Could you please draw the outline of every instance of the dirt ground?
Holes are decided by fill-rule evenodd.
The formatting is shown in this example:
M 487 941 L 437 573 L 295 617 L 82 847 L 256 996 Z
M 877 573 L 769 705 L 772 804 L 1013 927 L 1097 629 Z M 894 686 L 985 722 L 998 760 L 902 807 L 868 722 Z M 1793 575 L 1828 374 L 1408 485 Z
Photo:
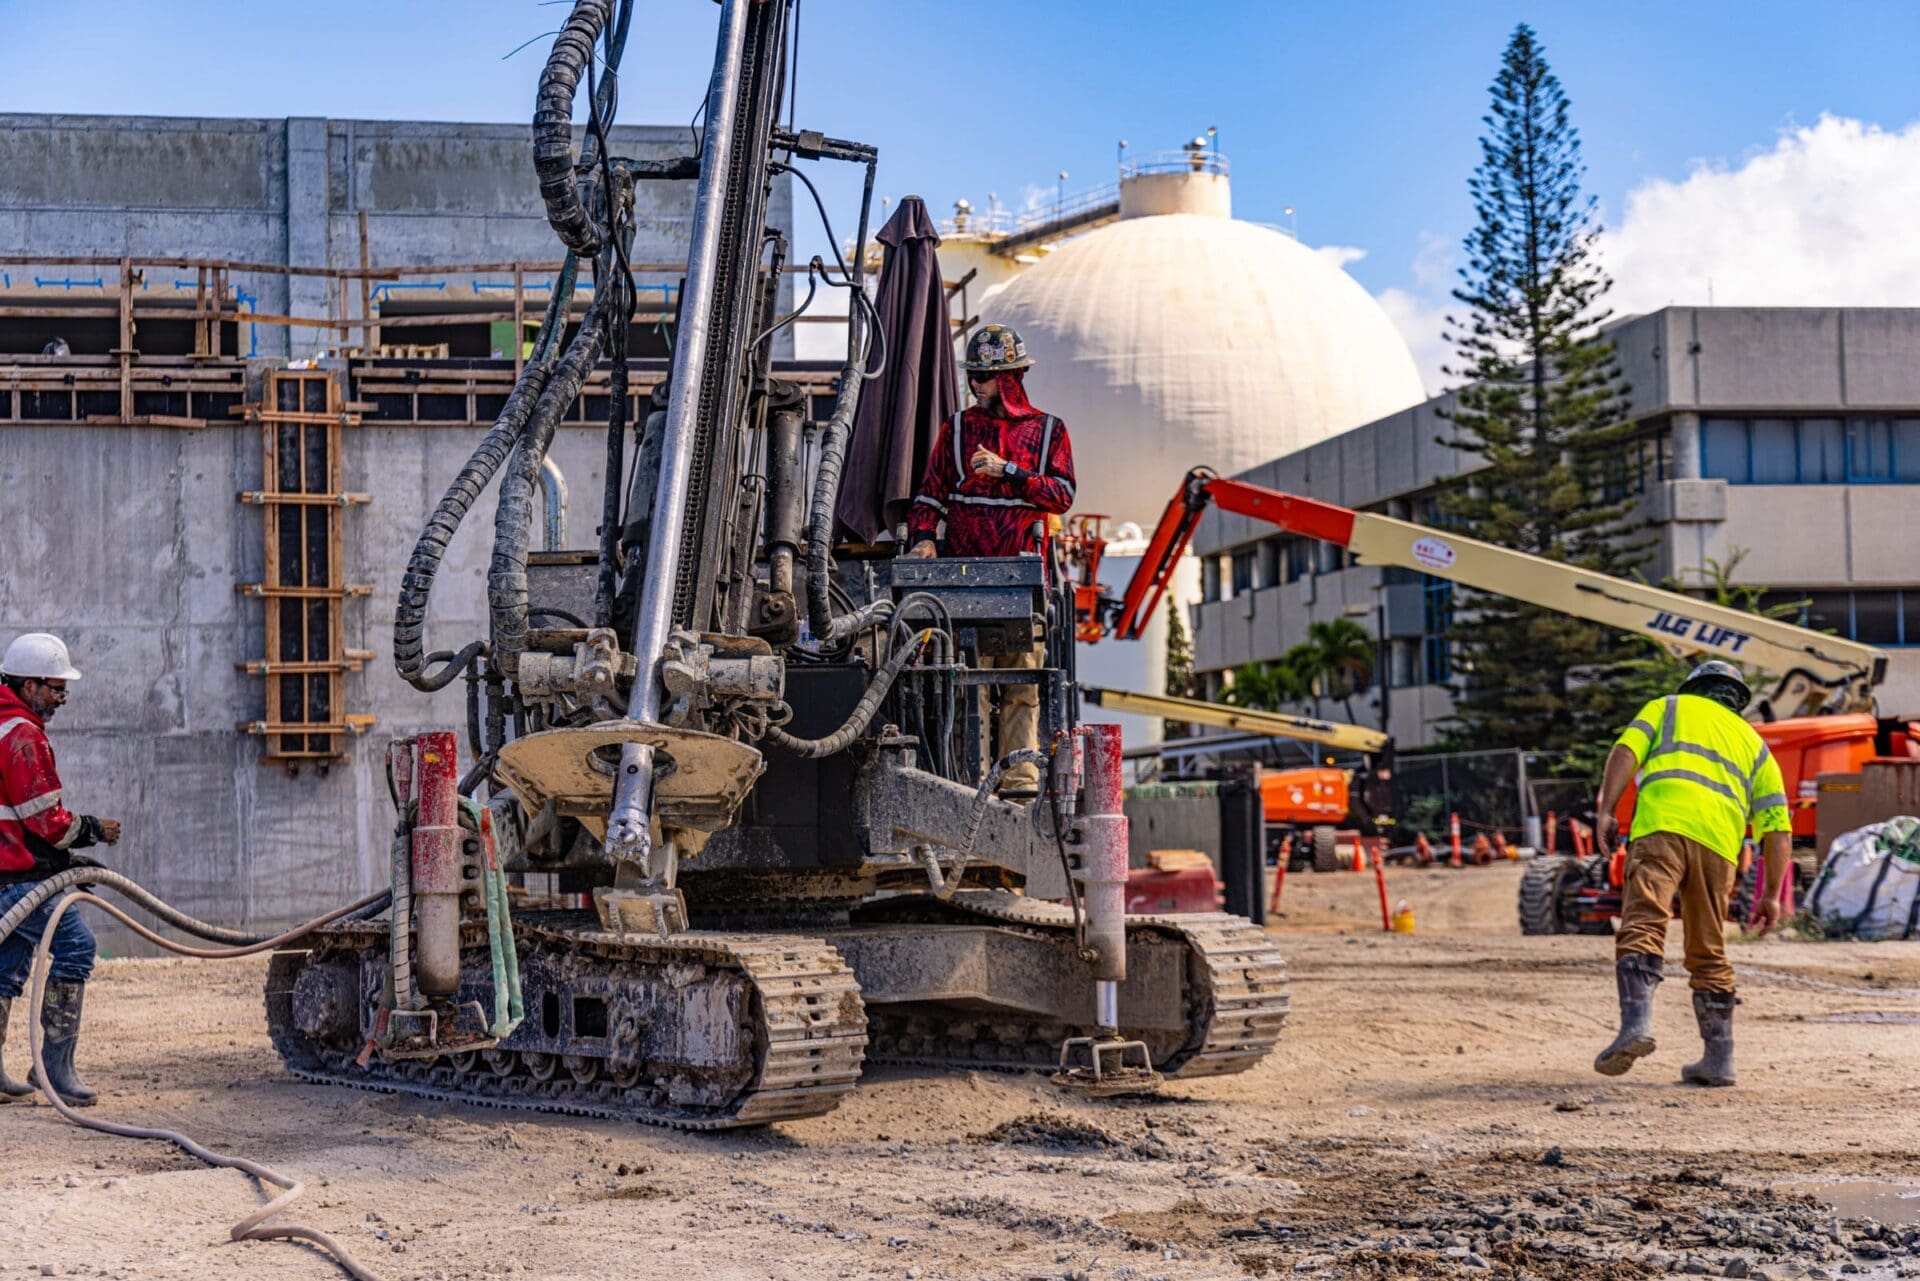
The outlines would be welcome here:
M 1604 1080 L 1589 1069 L 1614 1014 L 1609 943 L 1599 938 L 1521 938 L 1514 917 L 1516 867 L 1391 873 L 1392 893 L 1415 908 L 1418 933 L 1383 937 L 1370 876 L 1290 876 L 1285 916 L 1272 926 L 1292 968 L 1293 1016 L 1276 1054 L 1245 1075 L 1171 1086 L 1152 1102 L 1088 1102 L 1032 1078 L 875 1069 L 835 1114 L 761 1131 L 699 1136 L 560 1117 L 436 1105 L 292 1082 L 277 1066 L 262 1028 L 259 962 L 108 961 L 92 989 L 82 1059 L 111 1118 L 170 1126 L 297 1174 L 309 1187 L 293 1217 L 339 1235 L 388 1281 L 435 1278 L 1226 1278 L 1248 1276 L 1622 1278 L 1671 1275 L 1896 1277 L 1920 1275 L 1920 1183 L 1920 944 L 1823 944 L 1773 939 L 1738 944 L 1740 1088 L 1705 1092 L 1677 1085 L 1677 1067 L 1698 1050 L 1683 980 L 1668 981 L 1658 999 L 1659 1052 L 1626 1078 Z M 167 1146 L 83 1133 L 38 1102 L 0 1108 L 0 1276 L 332 1278 L 332 1265 L 300 1245 L 227 1242 L 226 1227 L 261 1199 L 241 1174 L 207 1170 Z M 1862 1191 L 1829 1180 L 1884 1180 L 1877 1224 L 1826 1203 Z

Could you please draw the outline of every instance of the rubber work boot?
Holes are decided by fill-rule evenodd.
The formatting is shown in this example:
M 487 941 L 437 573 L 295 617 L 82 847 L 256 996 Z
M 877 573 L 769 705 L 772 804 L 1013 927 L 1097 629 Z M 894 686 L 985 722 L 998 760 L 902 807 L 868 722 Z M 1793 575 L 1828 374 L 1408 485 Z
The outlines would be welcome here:
M 1635 1061 L 1652 1053 L 1656 1047 L 1651 1021 L 1653 993 L 1663 978 L 1663 957 L 1644 953 L 1629 953 L 1616 960 L 1616 974 L 1622 1026 L 1615 1039 L 1595 1058 L 1594 1067 L 1599 1074 L 1614 1076 L 1625 1074 Z
M 1733 1058 L 1733 1011 L 1738 1002 L 1733 992 L 1696 991 L 1692 993 L 1697 1025 L 1706 1049 L 1701 1059 L 1682 1066 L 1682 1082 L 1709 1087 L 1727 1087 L 1737 1084 Z
M 4 1067 L 4 1052 L 11 1006 L 11 1000 L 0 1000 L 0 1103 L 30 1096 L 35 1093 L 34 1087 L 9 1075 Z
M 73 1107 L 91 1106 L 97 1101 L 97 1093 L 80 1080 L 74 1065 L 74 1057 L 81 1023 L 85 983 L 63 981 L 48 982 L 43 1007 L 42 1025 L 45 1035 L 43 1050 L 49 1080 L 53 1088 L 63 1100 Z M 38 1085 L 37 1069 L 33 1076 Z

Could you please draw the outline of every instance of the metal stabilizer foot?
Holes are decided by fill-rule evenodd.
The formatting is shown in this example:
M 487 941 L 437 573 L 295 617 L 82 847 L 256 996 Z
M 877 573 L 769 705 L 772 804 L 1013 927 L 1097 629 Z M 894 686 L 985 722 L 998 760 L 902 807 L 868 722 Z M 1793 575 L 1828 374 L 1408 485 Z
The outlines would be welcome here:
M 390 1037 L 380 1052 L 388 1059 L 434 1058 L 440 1055 L 484 1050 L 497 1046 L 497 1039 L 490 1034 L 488 1016 L 478 1001 L 473 1001 L 451 1008 L 415 1010 L 392 1010 L 386 1013 Z M 461 1016 L 471 1013 L 473 1025 L 463 1029 Z M 443 1031 L 440 1019 L 444 1009 L 449 1026 Z
M 1055 1084 L 1092 1097 L 1107 1097 L 1150 1094 L 1157 1091 L 1165 1079 L 1152 1066 L 1148 1046 L 1141 1040 L 1121 1040 L 1116 1033 L 1096 1037 L 1086 1036 L 1068 1038 L 1062 1044 L 1058 1070 L 1051 1079 Z M 1075 1063 L 1076 1053 L 1084 1061 Z
M 664 938 L 688 929 L 688 919 L 683 895 L 676 887 L 624 888 L 601 887 L 594 890 L 594 904 L 603 928 L 612 933 L 633 933 L 650 932 Z

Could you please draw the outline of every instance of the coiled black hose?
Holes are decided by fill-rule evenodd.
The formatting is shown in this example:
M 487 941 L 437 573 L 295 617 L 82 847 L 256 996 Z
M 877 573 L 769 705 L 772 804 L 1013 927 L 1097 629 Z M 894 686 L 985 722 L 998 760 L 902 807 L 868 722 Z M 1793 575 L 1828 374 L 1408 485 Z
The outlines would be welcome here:
M 541 466 L 560 419 L 574 403 L 598 359 L 606 332 L 605 320 L 612 291 L 597 291 L 577 333 L 549 377 L 503 475 L 496 509 L 494 545 L 488 575 L 488 597 L 491 620 L 490 660 L 506 677 L 513 679 L 529 632 L 526 564 L 531 538 L 534 498 Z
M 583 257 L 597 256 L 606 242 L 607 230 L 588 209 L 576 179 L 572 119 L 575 93 L 593 55 L 595 44 L 610 18 L 611 0 L 577 0 L 556 39 L 538 85 L 533 126 L 534 167 L 550 225 L 567 247 Z

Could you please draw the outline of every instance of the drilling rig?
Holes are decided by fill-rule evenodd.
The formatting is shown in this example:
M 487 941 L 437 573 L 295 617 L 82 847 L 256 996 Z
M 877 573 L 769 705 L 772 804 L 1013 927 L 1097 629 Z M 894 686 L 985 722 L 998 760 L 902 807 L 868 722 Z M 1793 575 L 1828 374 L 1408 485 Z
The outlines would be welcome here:
M 273 959 L 266 993 L 271 1034 L 287 1067 L 302 1078 L 457 1100 L 619 1117 L 692 1129 L 753 1125 L 830 1111 L 869 1061 L 1036 1071 L 1103 1093 L 1249 1068 L 1273 1048 L 1287 1011 L 1284 965 L 1261 931 L 1230 915 L 1127 917 L 1118 728 L 1081 724 L 1074 672 L 1074 587 L 1059 554 L 940 560 L 836 555 L 834 510 L 859 394 L 885 362 L 885 336 L 862 282 L 876 149 L 780 122 L 795 20 L 789 0 L 721 0 L 714 68 L 693 155 L 645 162 L 614 155 L 608 141 L 631 0 L 576 0 L 540 78 L 534 124 L 535 179 L 568 258 L 523 376 L 422 531 L 395 608 L 395 665 L 423 691 L 466 681 L 469 768 L 457 771 L 454 732 L 395 741 L 387 765 L 397 808 L 391 919 L 332 926 Z M 849 298 L 848 348 L 830 417 L 810 423 L 803 394 L 771 370 L 786 239 L 765 224 L 773 181 L 793 172 L 828 216 L 801 165 L 858 165 L 865 182 L 851 263 L 833 250 Z M 634 297 L 628 257 L 637 180 L 695 183 L 691 240 L 668 378 L 629 428 L 626 344 Z M 593 549 L 530 553 L 533 502 L 551 435 L 603 358 L 612 376 L 602 525 Z M 455 651 L 426 651 L 429 594 L 449 539 L 497 474 L 488 634 Z M 993 748 L 982 701 L 1020 681 L 1040 687 L 1039 748 Z M 507 912 L 506 873 L 550 874 L 593 909 Z M 1037 797 L 1001 798 L 999 775 L 1022 759 L 1040 767 Z M 572 282 L 590 269 L 594 295 L 573 339 L 562 343 Z M 996 668 L 984 660 L 1042 645 L 1039 669 Z M 576 147 L 572 119 L 583 86 L 588 130 Z

